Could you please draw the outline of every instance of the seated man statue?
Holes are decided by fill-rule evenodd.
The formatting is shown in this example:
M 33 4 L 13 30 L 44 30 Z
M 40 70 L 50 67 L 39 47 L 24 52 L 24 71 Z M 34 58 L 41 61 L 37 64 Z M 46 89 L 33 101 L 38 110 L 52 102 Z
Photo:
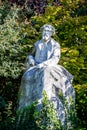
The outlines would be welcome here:
M 75 97 L 74 87 L 73 89 L 72 84 L 73 77 L 65 68 L 60 65 L 58 65 L 58 63 L 60 59 L 60 46 L 58 42 L 57 42 L 52 38 L 51 37 L 54 33 L 55 35 L 55 30 L 53 26 L 46 24 L 41 27 L 42 33 L 42 39 L 38 41 L 34 44 L 34 51 L 33 55 L 28 55 L 26 59 L 25 65 L 26 67 L 26 71 L 23 75 L 22 77 L 20 89 L 20 93 L 19 108 L 24 108 L 34 102 L 32 101 L 38 100 L 38 107 L 41 103 L 43 90 L 45 90 L 47 94 L 49 99 L 54 105 L 58 118 L 61 122 L 62 126 L 63 125 L 67 122 L 66 119 L 68 120 L 68 112 L 71 108 L 71 107 L 73 103 L 73 107 L 75 103 L 74 101 Z M 62 99 L 60 98 L 60 94 L 62 95 Z M 65 104 L 63 101 L 63 100 L 67 102 Z M 73 102 L 71 103 L 71 98 Z M 65 105 L 66 104 L 68 105 Z
M 35 48 L 34 47 L 33 53 L 35 53 L 35 57 L 34 57 L 30 55 L 27 56 L 26 63 L 25 62 L 26 69 L 28 69 L 33 66 L 35 65 L 39 65 L 37 67 L 39 68 L 45 65 L 49 65 L 56 64 L 59 62 L 60 56 L 60 47 L 59 43 L 55 41 L 55 40 L 50 37 L 54 34 L 55 34 L 55 30 L 53 26 L 49 25 L 43 25 L 45 26 L 41 27 L 42 32 L 43 30 L 42 35 L 42 39 L 38 41 L 34 44 Z

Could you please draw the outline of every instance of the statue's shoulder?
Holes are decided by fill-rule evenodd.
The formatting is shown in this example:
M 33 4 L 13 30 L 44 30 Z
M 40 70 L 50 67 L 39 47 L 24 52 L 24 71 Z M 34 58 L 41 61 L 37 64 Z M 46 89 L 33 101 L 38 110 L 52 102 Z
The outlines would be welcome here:
M 40 44 L 41 44 L 41 40 L 38 40 L 38 41 L 34 43 L 35 48 L 36 47 Z
M 55 46 L 59 46 L 60 48 L 60 44 L 52 38 L 51 41 L 52 45 Z

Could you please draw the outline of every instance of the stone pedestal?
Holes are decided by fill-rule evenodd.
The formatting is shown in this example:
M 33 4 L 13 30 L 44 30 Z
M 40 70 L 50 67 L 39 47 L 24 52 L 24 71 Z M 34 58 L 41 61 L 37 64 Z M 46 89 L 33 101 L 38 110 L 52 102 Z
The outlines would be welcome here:
M 65 124 L 71 122 L 69 120 L 70 115 L 69 114 L 70 111 L 73 111 L 75 104 L 75 95 L 74 88 L 72 86 L 72 81 L 73 77 L 66 69 L 59 65 L 54 65 L 56 66 L 50 66 L 39 68 L 39 69 L 35 67 L 33 69 L 29 70 L 27 70 L 24 74 L 22 78 L 20 89 L 20 93 L 19 108 L 24 108 L 34 102 L 32 101 L 38 100 L 38 106 L 41 105 L 42 96 L 43 90 L 45 90 L 47 94 L 48 98 L 54 105 L 54 107 L 56 111 L 58 118 L 61 122 L 61 123 L 64 127 Z M 73 105 L 73 109 L 72 107 Z

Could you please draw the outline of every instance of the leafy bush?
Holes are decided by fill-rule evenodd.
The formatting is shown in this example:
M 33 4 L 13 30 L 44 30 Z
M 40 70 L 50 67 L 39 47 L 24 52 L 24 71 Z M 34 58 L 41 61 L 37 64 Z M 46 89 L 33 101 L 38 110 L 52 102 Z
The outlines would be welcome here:
M 29 107 L 28 105 L 26 108 L 18 110 L 17 113 L 17 115 L 15 125 L 17 130 L 25 130 L 23 129 L 29 130 L 27 129 L 36 130 L 40 130 L 36 128 L 38 128 L 36 124 L 35 116 L 34 115 L 36 112 L 36 104 L 38 103 L 34 102 L 36 103 L 32 103 Z
M 43 92 L 42 107 L 40 112 L 35 115 L 37 115 L 39 116 L 35 119 L 37 119 L 37 123 L 40 129 L 42 130 L 46 129 L 44 130 L 61 130 L 62 129 L 61 124 L 56 115 L 56 113 L 52 103 L 49 101 L 47 95 L 45 91 L 43 91 Z
M 31 51 L 33 44 L 34 41 L 37 41 L 34 39 L 36 39 L 35 35 L 37 35 L 37 33 L 35 29 L 31 26 L 31 23 L 30 23 L 26 20 L 21 8 L 16 6 L 17 5 L 12 6 L 12 8 L 9 4 L 10 8 L 10 10 L 7 9 L 8 12 L 4 18 L 3 16 L 3 24 L 0 25 L 0 61 L 0 96 L 1 94 L 4 99 L 5 97 L 6 102 L 8 101 L 12 101 L 12 111 L 14 111 L 16 110 L 17 102 L 17 97 L 20 84 L 21 80 L 21 76 L 24 71 L 25 68 L 23 63 L 24 63 L 26 56 Z M 1 6 L 1 9 L 4 10 L 4 6 L 5 5 Z M 3 12 L 4 11 L 1 11 L 1 15 Z
M 79 84 L 75 86 L 76 92 L 76 99 L 77 105 L 76 103 L 76 108 L 78 112 L 78 116 L 80 124 L 84 126 L 85 129 L 87 125 L 86 122 L 87 124 L 86 120 L 87 122 L 87 117 L 84 115 L 87 115 L 87 106 L 86 108 L 87 100 L 87 94 L 86 96 L 87 92 L 87 84 L 83 84 L 81 85 Z
M 34 29 L 32 31 L 32 26 L 27 22 L 24 21 L 24 19 L 21 8 L 17 8 L 16 6 L 13 6 L 10 11 L 6 18 L 4 20 L 4 24 L 2 25 L 0 25 L 0 33 L 1 37 L 0 42 L 0 52 L 1 56 L 0 63 L 1 64 L 0 67 L 0 75 L 6 77 L 10 77 L 14 78 L 18 77 L 21 73 L 21 69 L 23 69 L 23 64 L 22 66 L 23 61 L 25 58 L 30 49 L 31 49 L 32 45 L 32 41 L 29 37 L 30 33 L 32 35 L 32 39 L 33 39 L 35 34 Z M 30 32 L 28 32 L 27 33 L 27 28 L 28 30 L 29 31 L 30 29 Z M 20 12 L 20 17 L 19 15 Z M 24 52 L 25 50 L 25 54 Z M 22 21 L 24 22 L 21 22 Z
M 0 8 L 0 24 L 3 24 L 4 22 L 4 20 L 8 14 L 10 10 L 10 4 L 5 3 L 1 5 Z
M 12 102 L 10 102 L 6 103 L 2 97 L 0 97 L 0 129 L 3 130 L 3 129 L 6 130 L 13 130 L 14 126 L 15 117 L 12 113 Z
M 42 104 L 41 108 L 38 111 L 37 106 L 37 102 L 34 103 L 22 110 L 22 109 L 18 111 L 17 115 L 17 119 L 16 123 L 17 121 L 16 129 L 21 130 L 25 130 L 23 129 L 29 130 L 27 129 L 36 130 L 60 130 L 62 129 L 59 120 L 58 122 L 58 117 L 57 119 L 56 115 L 53 105 L 48 99 L 46 92 L 44 91 L 43 95 Z

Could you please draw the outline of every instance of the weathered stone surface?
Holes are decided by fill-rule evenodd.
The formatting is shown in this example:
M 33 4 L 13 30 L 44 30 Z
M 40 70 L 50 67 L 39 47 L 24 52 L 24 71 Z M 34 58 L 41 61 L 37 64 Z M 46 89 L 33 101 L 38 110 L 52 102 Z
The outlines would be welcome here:
M 72 81 L 73 77 L 66 69 L 59 65 L 54 65 L 56 66 L 48 66 L 40 68 L 34 67 L 33 69 L 29 70 L 26 71 L 23 76 L 22 79 L 20 90 L 20 97 L 19 108 L 24 108 L 34 102 L 32 101 L 38 100 L 39 103 L 37 104 L 40 105 L 41 103 L 43 90 L 45 90 L 47 94 L 50 101 L 53 102 L 55 110 L 56 110 L 58 118 L 59 118 L 63 126 L 67 121 L 67 119 L 66 121 L 68 115 L 67 116 L 68 110 L 72 109 L 70 107 L 75 104 L 75 94 L 74 90 L 72 86 Z M 71 98 L 74 101 L 72 102 L 71 103 Z M 67 102 L 67 106 L 65 102 L 65 100 Z

